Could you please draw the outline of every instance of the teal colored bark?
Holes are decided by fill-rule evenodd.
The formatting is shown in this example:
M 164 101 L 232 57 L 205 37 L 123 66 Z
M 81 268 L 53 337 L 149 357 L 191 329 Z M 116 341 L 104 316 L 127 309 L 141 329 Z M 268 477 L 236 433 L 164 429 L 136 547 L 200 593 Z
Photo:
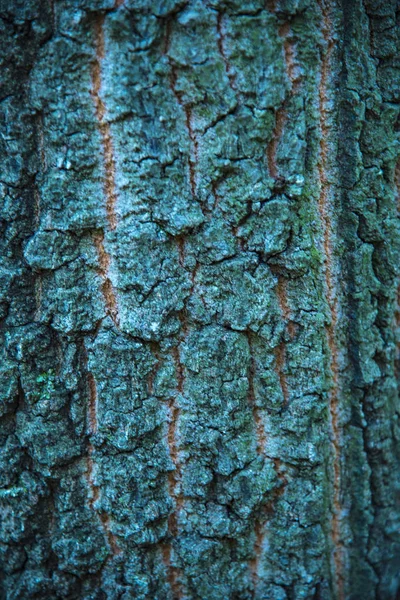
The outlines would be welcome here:
M 0 90 L 1 215 L 0 324 L 2 354 L 0 442 L 0 597 L 5 599 L 160 600 L 396 600 L 400 587 L 399 309 L 397 299 L 399 252 L 398 202 L 400 195 L 399 112 L 400 108 L 399 13 L 395 0 L 168 1 L 54 0 L 18 0 L 1 4 L 0 55 L 3 75 Z

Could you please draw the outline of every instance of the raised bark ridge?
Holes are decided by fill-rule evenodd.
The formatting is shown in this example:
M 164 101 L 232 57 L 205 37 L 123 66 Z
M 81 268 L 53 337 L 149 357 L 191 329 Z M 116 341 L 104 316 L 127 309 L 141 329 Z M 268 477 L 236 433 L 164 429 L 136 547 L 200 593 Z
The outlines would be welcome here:
M 399 594 L 399 487 L 397 266 L 399 261 L 398 198 L 399 35 L 395 2 L 318 0 L 146 2 L 97 0 L 45 1 L 8 4 L 2 15 L 1 151 L 2 155 L 1 329 L 2 341 L 0 508 L 1 585 L 3 598 L 155 599 L 392 600 Z

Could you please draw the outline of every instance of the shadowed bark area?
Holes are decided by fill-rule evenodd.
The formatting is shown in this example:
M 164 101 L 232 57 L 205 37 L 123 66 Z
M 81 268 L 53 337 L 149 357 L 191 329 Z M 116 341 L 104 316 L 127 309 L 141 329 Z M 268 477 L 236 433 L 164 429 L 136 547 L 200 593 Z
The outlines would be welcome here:
M 160 600 L 395 600 L 400 594 L 400 516 L 399 341 L 400 55 L 399 12 L 396 0 L 173 0 L 152 2 L 143 0 L 18 0 L 1 4 L 0 152 L 2 157 L 1 196 L 0 334 L 2 339 L 0 437 L 0 596 L 5 599 Z

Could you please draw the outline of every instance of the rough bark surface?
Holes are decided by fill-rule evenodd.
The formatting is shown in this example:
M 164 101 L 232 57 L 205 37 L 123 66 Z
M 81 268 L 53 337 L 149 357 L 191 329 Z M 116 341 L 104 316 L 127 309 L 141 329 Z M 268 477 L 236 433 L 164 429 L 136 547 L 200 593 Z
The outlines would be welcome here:
M 2 77 L 0 93 L 1 213 L 1 334 L 2 338 L 0 507 L 1 599 L 309 600 L 394 600 L 400 597 L 400 530 L 399 327 L 398 297 L 400 170 L 399 124 L 400 78 L 399 7 L 396 0 L 116 0 L 2 0 L 0 21 Z

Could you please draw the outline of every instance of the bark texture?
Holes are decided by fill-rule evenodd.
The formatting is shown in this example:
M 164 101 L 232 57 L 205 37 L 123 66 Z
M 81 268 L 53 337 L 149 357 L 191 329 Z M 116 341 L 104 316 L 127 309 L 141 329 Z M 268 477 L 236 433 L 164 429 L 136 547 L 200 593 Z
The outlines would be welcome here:
M 1 215 L 1 426 L 0 511 L 1 599 L 161 600 L 394 600 L 400 597 L 400 500 L 399 358 L 396 348 L 400 319 L 397 301 L 399 250 L 398 204 L 400 200 L 399 124 L 400 78 L 399 4 L 394 0 L 65 0 L 2 0 L 0 21 L 2 77 L 0 93 Z

